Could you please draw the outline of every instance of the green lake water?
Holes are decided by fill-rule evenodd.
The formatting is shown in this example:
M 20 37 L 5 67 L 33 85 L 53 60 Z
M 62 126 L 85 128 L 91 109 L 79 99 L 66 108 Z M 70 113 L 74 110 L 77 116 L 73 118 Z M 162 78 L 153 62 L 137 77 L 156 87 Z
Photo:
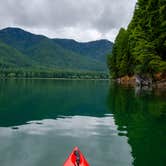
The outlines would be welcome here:
M 93 81 L 45 80 L 0 80 L 0 166 L 62 166 L 67 157 L 74 147 L 78 146 L 85 155 L 91 166 L 166 166 L 166 93 L 162 91 L 142 90 L 118 86 L 112 84 L 107 81 Z

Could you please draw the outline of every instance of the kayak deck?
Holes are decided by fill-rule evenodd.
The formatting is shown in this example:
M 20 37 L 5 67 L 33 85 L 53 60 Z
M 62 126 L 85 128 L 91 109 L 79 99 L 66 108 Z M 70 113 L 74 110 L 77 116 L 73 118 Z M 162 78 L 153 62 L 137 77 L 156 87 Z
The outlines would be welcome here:
M 63 166 L 90 166 L 86 159 L 85 158 L 82 153 L 78 148 L 79 147 L 75 147 L 72 152 L 69 156 L 67 160 L 65 162 Z

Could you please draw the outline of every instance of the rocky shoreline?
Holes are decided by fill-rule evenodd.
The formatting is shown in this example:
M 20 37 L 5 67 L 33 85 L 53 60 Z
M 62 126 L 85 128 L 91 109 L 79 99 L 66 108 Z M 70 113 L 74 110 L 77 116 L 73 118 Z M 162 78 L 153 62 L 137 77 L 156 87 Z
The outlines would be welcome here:
M 144 87 L 149 87 L 162 89 L 166 89 L 166 74 L 163 74 L 159 73 L 153 76 L 155 77 L 153 79 L 149 77 L 144 77 L 139 75 L 129 76 L 124 76 L 113 80 L 120 84 L 125 85 L 133 86 Z

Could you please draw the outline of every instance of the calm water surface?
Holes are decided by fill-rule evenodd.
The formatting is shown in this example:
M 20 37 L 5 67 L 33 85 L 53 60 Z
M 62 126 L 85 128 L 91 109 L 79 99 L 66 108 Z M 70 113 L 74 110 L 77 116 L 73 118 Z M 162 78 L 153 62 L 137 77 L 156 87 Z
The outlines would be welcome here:
M 116 85 L 111 84 L 107 81 L 82 81 L 48 80 L 0 80 L 0 166 L 61 166 L 74 146 L 78 146 L 84 154 L 91 165 L 92 166 L 166 166 L 166 92 L 161 92 L 148 90 L 144 91 L 140 91 L 137 89 L 121 87 Z

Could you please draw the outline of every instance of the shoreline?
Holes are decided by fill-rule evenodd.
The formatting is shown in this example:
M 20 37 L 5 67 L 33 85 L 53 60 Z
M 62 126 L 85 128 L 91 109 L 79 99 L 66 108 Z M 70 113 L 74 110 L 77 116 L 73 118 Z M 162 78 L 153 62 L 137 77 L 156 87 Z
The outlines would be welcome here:
M 155 81 L 151 81 L 153 80 L 149 78 L 150 79 L 143 80 L 143 83 L 142 81 L 141 83 L 142 80 L 138 80 L 138 77 L 137 76 L 133 76 L 129 77 L 130 76 L 123 76 L 125 77 L 121 77 L 116 79 L 110 79 L 113 81 L 121 85 L 131 86 L 134 87 L 138 87 L 143 88 L 143 87 L 159 89 L 166 89 L 166 79 L 165 77 L 161 79 L 160 77 L 157 81 L 157 78 Z
M 74 81 L 81 80 L 98 80 L 103 81 L 101 80 L 108 81 L 111 79 L 107 79 L 95 78 L 77 78 L 79 79 L 73 78 L 41 78 L 35 77 L 29 78 L 31 77 L 27 78 L 21 77 L 16 77 L 14 78 L 0 78 L 0 80 L 76 80 Z

